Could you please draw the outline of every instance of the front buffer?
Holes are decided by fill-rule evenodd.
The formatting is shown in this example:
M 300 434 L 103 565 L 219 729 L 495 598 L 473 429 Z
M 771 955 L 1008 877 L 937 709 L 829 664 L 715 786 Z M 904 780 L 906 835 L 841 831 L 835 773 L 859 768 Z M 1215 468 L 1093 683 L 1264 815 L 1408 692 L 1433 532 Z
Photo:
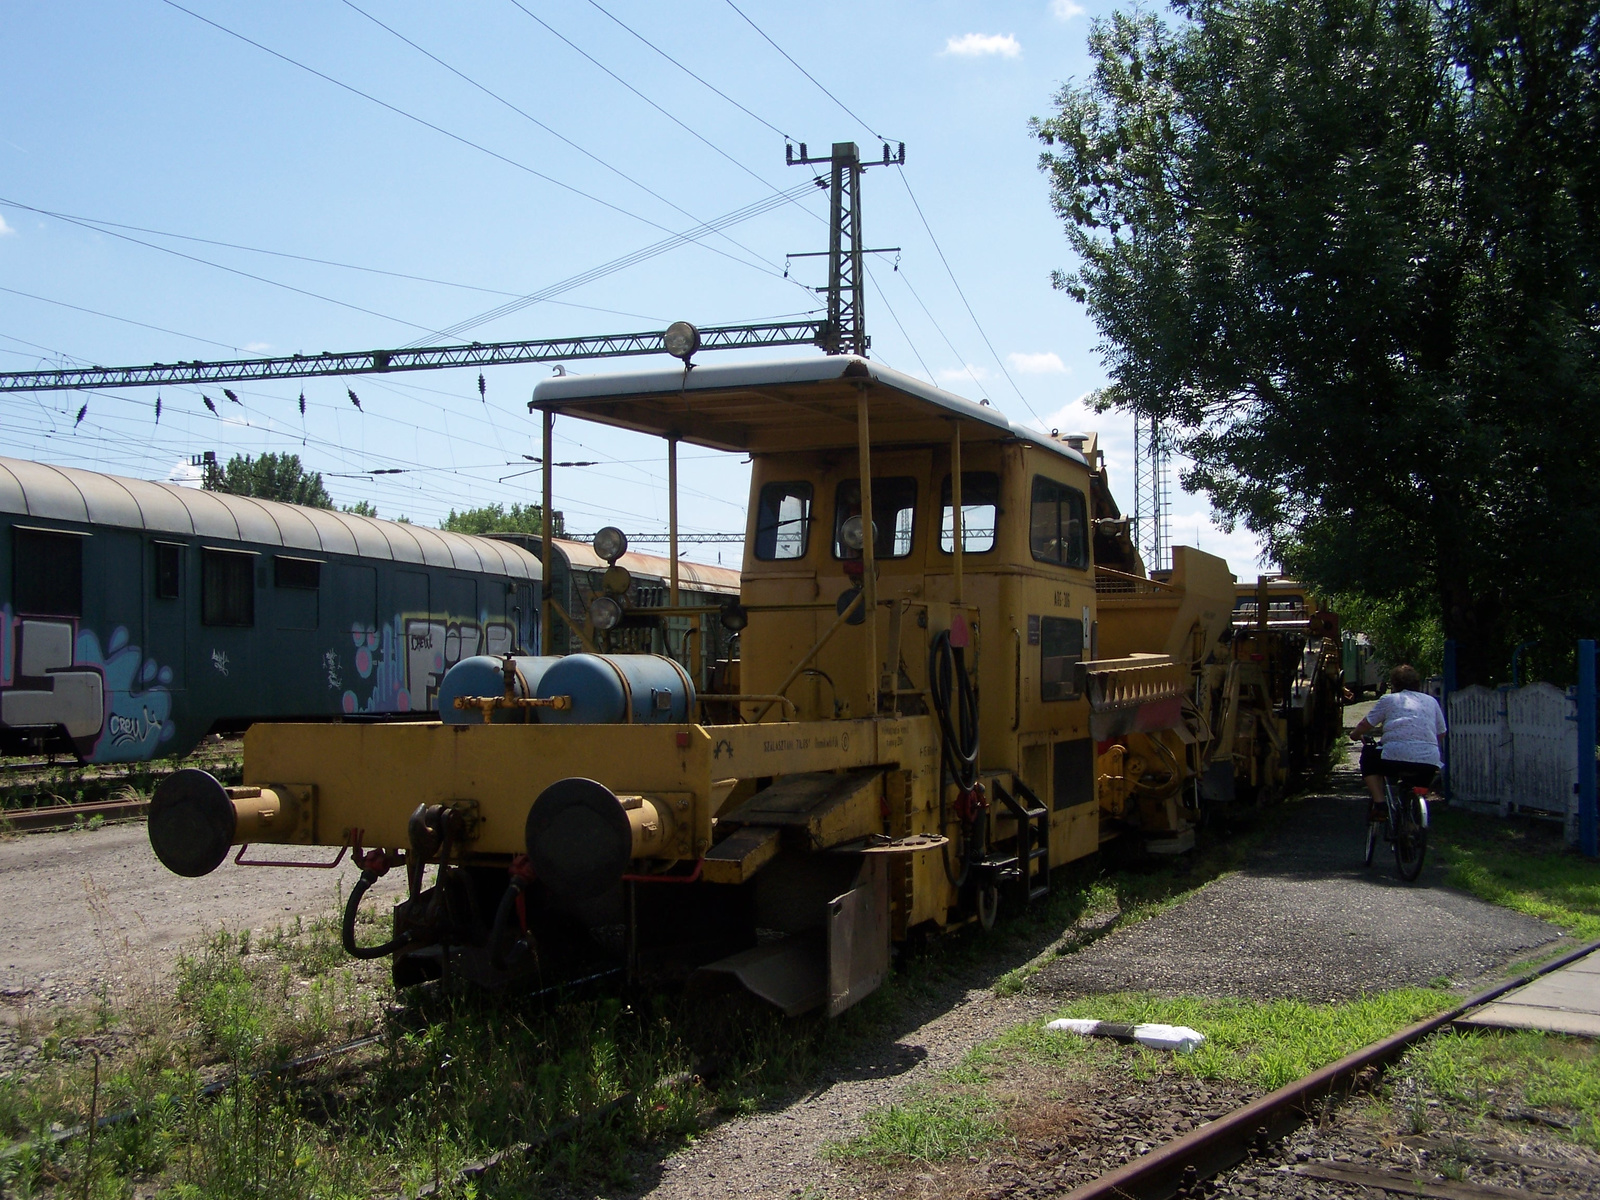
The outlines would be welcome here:
M 824 1005 L 836 1011 L 871 991 L 887 972 L 889 863 L 847 845 L 879 831 L 883 805 L 876 722 L 710 727 L 681 723 L 682 703 L 660 679 L 625 696 L 624 724 L 557 724 L 543 710 L 487 721 L 474 709 L 463 723 L 257 725 L 245 735 L 245 786 L 227 788 L 202 771 L 182 770 L 162 782 L 152 803 L 149 837 L 159 860 L 178 874 L 201 876 L 221 866 L 233 847 L 256 842 L 349 849 L 363 870 L 344 911 L 343 944 L 356 957 L 391 957 L 397 986 L 455 974 L 488 985 L 549 985 L 615 968 L 640 978 L 683 979 L 702 967 L 701 983 L 735 979 L 790 1013 Z M 773 840 L 774 818 L 737 827 L 768 851 L 707 871 L 718 809 L 737 809 L 754 786 L 732 778 L 747 771 L 768 778 L 818 768 L 859 772 L 864 784 L 813 824 L 826 836 Z M 363 898 L 381 877 L 403 869 L 406 886 L 388 938 L 376 938 L 358 919 Z M 731 838 L 738 823 L 728 821 L 718 840 Z M 277 857 L 256 847 L 249 860 Z M 551 671 L 528 691 L 545 691 Z

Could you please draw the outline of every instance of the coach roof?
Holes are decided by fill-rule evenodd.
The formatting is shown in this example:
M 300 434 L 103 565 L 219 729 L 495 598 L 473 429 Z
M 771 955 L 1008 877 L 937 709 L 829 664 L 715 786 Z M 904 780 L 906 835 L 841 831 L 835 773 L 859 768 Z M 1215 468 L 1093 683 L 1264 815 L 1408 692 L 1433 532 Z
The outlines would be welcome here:
M 352 555 L 533 580 L 542 578 L 536 556 L 511 543 L 340 512 L 0 457 L 0 512 L 47 520 L 81 523 L 274 546 L 301 552 Z

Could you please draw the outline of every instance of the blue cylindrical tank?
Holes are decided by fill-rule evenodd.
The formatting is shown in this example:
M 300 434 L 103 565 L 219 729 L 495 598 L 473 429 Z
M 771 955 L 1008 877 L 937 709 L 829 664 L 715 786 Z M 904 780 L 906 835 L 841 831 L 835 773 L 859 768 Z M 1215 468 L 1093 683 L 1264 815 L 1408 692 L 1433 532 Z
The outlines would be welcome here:
M 569 710 L 540 709 L 540 720 L 545 723 L 586 724 L 628 722 L 630 709 L 633 723 L 670 724 L 692 721 L 696 693 L 688 673 L 674 660 L 665 656 L 646 654 L 606 655 L 576 654 L 559 659 L 543 674 L 535 693 L 542 698 L 565 695 L 573 699 Z
M 439 685 L 438 708 L 441 721 L 448 724 L 480 724 L 483 720 L 481 711 L 455 709 L 454 700 L 461 696 L 500 696 L 504 694 L 503 657 L 480 655 L 461 660 L 446 673 Z M 517 671 L 513 694 L 524 697 L 536 695 L 540 681 L 552 665 L 562 661 L 559 656 L 515 656 L 513 661 Z M 493 710 L 490 723 L 523 723 L 541 719 L 537 709 L 526 710 L 505 708 Z

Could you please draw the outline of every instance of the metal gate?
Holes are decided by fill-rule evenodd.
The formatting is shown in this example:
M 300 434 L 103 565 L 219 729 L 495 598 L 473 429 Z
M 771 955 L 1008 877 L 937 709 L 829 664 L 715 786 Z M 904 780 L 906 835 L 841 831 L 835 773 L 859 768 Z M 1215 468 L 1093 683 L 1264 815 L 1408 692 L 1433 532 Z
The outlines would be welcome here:
M 1473 685 L 1449 696 L 1449 772 L 1452 800 L 1476 811 L 1493 811 L 1503 816 L 1518 812 L 1562 820 L 1568 843 L 1576 843 L 1578 830 L 1576 694 L 1539 682 L 1520 688 L 1503 687 L 1495 690 Z

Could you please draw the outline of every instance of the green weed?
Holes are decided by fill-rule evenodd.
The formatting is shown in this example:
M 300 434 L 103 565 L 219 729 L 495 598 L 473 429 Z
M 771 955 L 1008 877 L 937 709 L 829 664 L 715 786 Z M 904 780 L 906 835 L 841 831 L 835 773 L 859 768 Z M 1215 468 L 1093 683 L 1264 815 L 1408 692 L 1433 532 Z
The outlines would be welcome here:
M 1515 820 L 1502 820 L 1443 809 L 1432 819 L 1431 839 L 1447 869 L 1447 882 L 1482 899 L 1552 923 L 1583 940 L 1600 939 L 1600 870 L 1565 847 L 1557 829 Z
M 1480 1115 L 1531 1109 L 1560 1114 L 1573 1120 L 1575 1139 L 1600 1150 L 1600 1046 L 1589 1040 L 1535 1031 L 1471 1031 L 1440 1033 L 1411 1051 L 1390 1078 L 1398 1085 L 1409 1079 L 1425 1085 L 1442 1099 Z
M 1097 1018 L 1126 1023 L 1156 1022 L 1190 1026 L 1207 1038 L 1190 1056 L 1137 1047 L 1122 1051 L 1132 1055 L 1135 1073 L 1171 1071 L 1209 1079 L 1230 1079 L 1271 1091 L 1372 1042 L 1444 1010 L 1453 1000 L 1448 994 L 1428 989 L 1404 989 L 1368 995 L 1343 1004 L 1309 1004 L 1293 1000 L 1257 1001 L 1120 994 L 1087 998 L 1064 1006 L 1056 1016 Z M 976 1052 L 983 1056 L 1011 1050 L 1036 1061 L 1061 1063 L 1091 1052 L 1093 1044 L 1075 1034 L 1048 1030 L 1041 1021 L 1016 1027 Z

